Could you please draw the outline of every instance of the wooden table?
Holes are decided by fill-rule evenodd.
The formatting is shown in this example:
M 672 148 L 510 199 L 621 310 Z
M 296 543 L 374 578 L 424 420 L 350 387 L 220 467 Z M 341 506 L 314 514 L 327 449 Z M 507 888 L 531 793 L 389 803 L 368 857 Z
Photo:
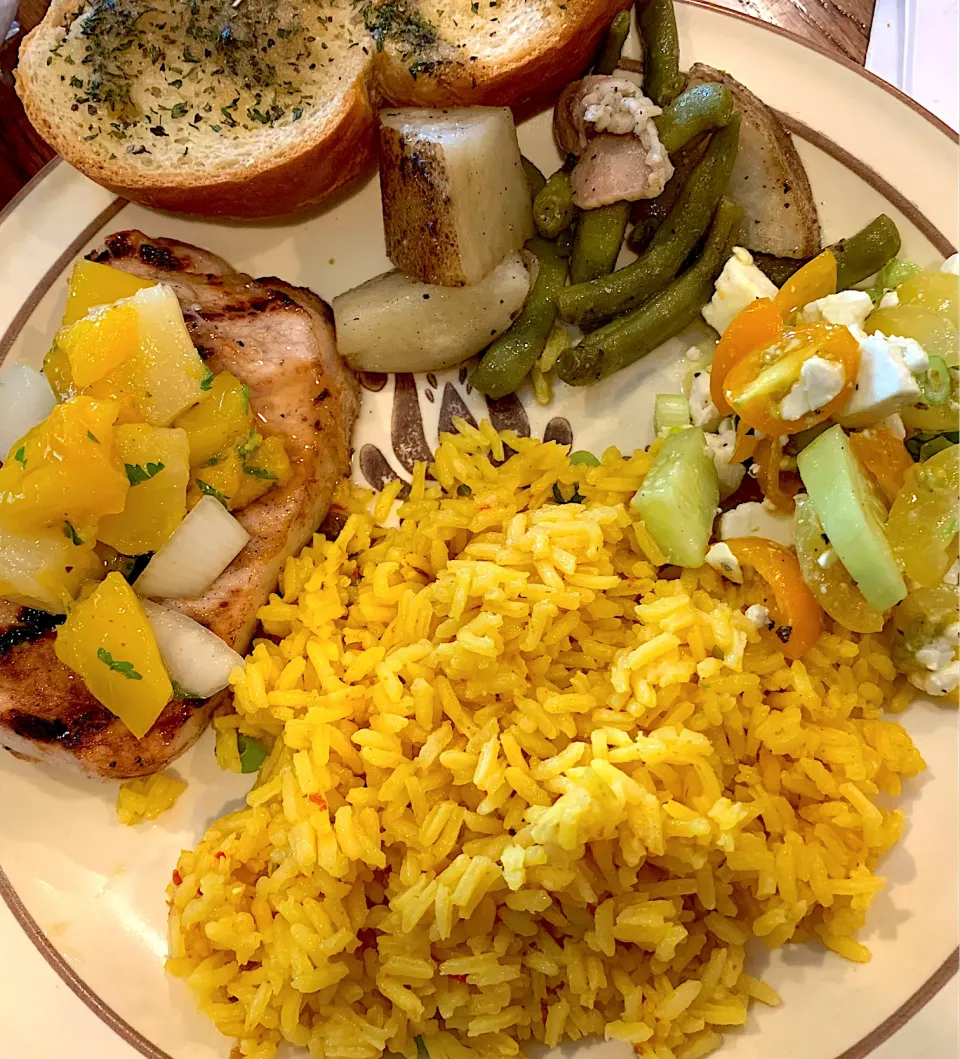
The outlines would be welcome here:
M 865 61 L 875 0 L 711 0 L 717 5 L 757 17 L 789 30 L 818 45 L 835 49 L 861 64 Z M 39 23 L 50 0 L 21 0 L 19 11 L 20 32 L 0 47 L 0 209 L 53 156 L 53 152 L 34 131 L 27 120 L 14 90 L 12 72 L 16 64 L 17 49 L 24 33 Z

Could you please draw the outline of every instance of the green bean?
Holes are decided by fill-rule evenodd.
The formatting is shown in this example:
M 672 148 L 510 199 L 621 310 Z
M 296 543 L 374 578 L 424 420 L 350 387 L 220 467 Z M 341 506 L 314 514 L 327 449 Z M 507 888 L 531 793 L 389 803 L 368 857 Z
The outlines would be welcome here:
M 667 105 L 654 120 L 661 143 L 670 155 L 680 150 L 696 137 L 706 132 L 729 124 L 734 112 L 734 99 L 728 88 L 716 82 L 708 82 L 689 87 Z
M 531 196 L 535 198 L 538 193 L 542 190 L 546 183 L 546 179 L 540 169 L 529 159 L 525 156 L 521 155 L 521 161 L 524 172 L 531 190 Z
M 563 318 L 588 330 L 624 311 L 635 309 L 654 295 L 673 279 L 706 230 L 720 198 L 726 189 L 737 155 L 740 119 L 737 114 L 730 124 L 715 134 L 705 155 L 693 172 L 668 217 L 656 232 L 646 252 L 635 262 L 605 277 L 571 286 L 562 291 L 557 301 Z
M 678 32 L 672 0 L 636 0 L 637 21 L 643 45 L 644 91 L 657 105 L 663 107 L 674 99 L 681 91 L 685 80 L 679 69 L 680 50 Z
M 534 198 L 533 213 L 536 226 L 541 236 L 548 239 L 555 238 L 574 221 L 576 210 L 573 201 L 569 177 L 563 170 L 559 170 L 550 177 Z
M 810 260 L 809 258 L 796 258 L 781 257 L 770 254 L 752 251 L 755 265 L 778 287 L 782 287 L 791 276 Z
M 631 18 L 629 11 L 621 11 L 613 20 L 610 25 L 603 45 L 594 65 L 594 72 L 598 74 L 611 75 L 616 68 L 619 62 L 623 46 L 630 30 Z
M 571 279 L 573 283 L 586 282 L 611 273 L 615 266 L 622 244 L 630 209 L 629 202 L 619 202 L 582 212 L 577 223 L 571 262 Z
M 571 225 L 560 233 L 554 241 L 556 248 L 556 253 L 561 257 L 567 259 L 571 257 L 573 250 L 575 225 Z
M 578 346 L 568 348 L 561 353 L 557 363 L 557 373 L 560 379 L 571 385 L 585 385 L 610 375 L 645 355 L 689 325 L 712 295 L 713 285 L 733 247 L 743 215 L 743 209 L 727 198 L 722 198 L 715 213 L 703 251 L 697 261 L 654 298 L 638 309 L 586 336 Z
M 901 239 L 896 225 L 886 214 L 881 214 L 856 234 L 828 247 L 837 259 L 837 290 L 846 289 L 876 273 L 900 251 Z
M 632 204 L 631 217 L 634 227 L 628 238 L 628 246 L 640 255 L 647 247 L 656 231 L 672 210 L 689 178 L 708 148 L 711 136 L 703 135 L 693 141 L 671 159 L 674 166 L 674 172 L 660 195 L 653 199 L 638 200 Z
M 558 255 L 555 245 L 548 241 L 534 238 L 526 246 L 536 255 L 539 265 L 536 278 L 521 314 L 508 330 L 489 347 L 469 380 L 474 388 L 492 398 L 497 399 L 514 392 L 521 384 L 543 350 L 556 318 L 555 296 L 563 288 L 567 273 L 567 261 Z

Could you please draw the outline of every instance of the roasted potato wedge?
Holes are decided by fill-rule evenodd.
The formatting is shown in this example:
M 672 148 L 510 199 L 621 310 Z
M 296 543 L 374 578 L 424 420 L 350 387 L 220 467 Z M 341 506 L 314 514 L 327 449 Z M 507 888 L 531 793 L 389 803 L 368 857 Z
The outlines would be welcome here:
M 821 233 L 817 210 L 805 169 L 790 136 L 775 113 L 743 85 L 726 73 L 703 64 L 695 64 L 689 71 L 688 84 L 698 84 L 714 81 L 725 85 L 733 93 L 736 108 L 743 115 L 738 158 L 731 179 L 728 193 L 745 211 L 739 243 L 747 249 L 787 258 L 808 258 L 818 253 L 821 247 Z
M 478 282 L 534 234 L 530 190 L 523 169 L 513 118 L 509 109 L 476 107 L 467 109 L 406 109 L 381 111 L 380 172 L 385 238 L 388 257 L 398 269 L 424 282 L 454 287 Z
M 514 252 L 476 284 L 457 288 L 426 284 L 397 271 L 385 273 L 335 298 L 333 305 L 339 351 L 354 369 L 373 372 L 411 372 L 436 371 L 451 367 L 481 351 L 508 328 L 521 310 L 531 285 L 531 275 L 524 260 L 531 256 Z

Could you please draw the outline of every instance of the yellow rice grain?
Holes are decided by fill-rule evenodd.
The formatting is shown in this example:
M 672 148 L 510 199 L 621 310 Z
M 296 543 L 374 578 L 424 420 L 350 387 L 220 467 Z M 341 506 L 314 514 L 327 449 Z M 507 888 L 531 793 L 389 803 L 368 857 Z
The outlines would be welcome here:
M 317 538 L 283 570 L 280 588 L 259 614 L 266 633 L 233 681 L 235 713 L 216 721 L 218 761 L 236 772 L 236 730 L 265 742 L 271 750 L 244 808 L 213 823 L 195 849 L 183 852 L 170 887 L 169 971 L 186 980 L 204 1011 L 247 1057 L 274 1059 L 284 1042 L 309 1049 L 314 1059 L 379 1059 L 386 1051 L 415 1059 L 419 1037 L 432 1059 L 485 1059 L 594 1035 L 627 1041 L 643 1059 L 699 1059 L 720 1047 L 724 1027 L 743 1024 L 751 1002 L 778 1005 L 777 992 L 745 971 L 749 946 L 815 938 L 852 961 L 870 958 L 855 936 L 883 882 L 874 869 L 899 834 L 903 814 L 877 803 L 925 766 L 903 728 L 884 717 L 883 705 L 904 709 L 911 693 L 895 672 L 884 637 L 853 635 L 830 624 L 802 661 L 786 662 L 774 637 L 756 630 L 741 611 L 763 595 L 750 575 L 734 586 L 706 568 L 658 581 L 659 548 L 627 507 L 653 456 L 606 451 L 598 468 L 573 467 L 560 446 L 494 430 L 487 421 L 442 437 L 432 467 L 418 464 L 397 526 L 385 526 L 398 501 L 399 481 L 376 497 L 344 483 L 335 500 L 348 517 L 336 540 Z M 578 486 L 583 504 L 555 504 L 553 484 L 567 497 Z
M 171 808 L 186 788 L 186 784 L 169 773 L 165 772 L 142 778 L 131 779 L 121 784 L 118 793 L 116 807 L 117 816 L 121 823 L 132 826 L 144 820 L 153 820 Z

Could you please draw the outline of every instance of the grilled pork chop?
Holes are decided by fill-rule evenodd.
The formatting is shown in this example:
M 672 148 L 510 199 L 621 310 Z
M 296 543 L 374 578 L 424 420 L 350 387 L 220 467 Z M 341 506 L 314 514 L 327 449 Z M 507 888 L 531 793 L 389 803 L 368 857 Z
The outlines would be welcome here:
M 328 306 L 309 291 L 271 279 L 256 280 L 233 270 L 225 261 L 195 247 L 128 231 L 112 234 L 90 258 L 142 277 L 168 284 L 176 291 L 194 344 L 213 372 L 228 370 L 247 385 L 261 435 L 282 434 L 294 472 L 290 481 L 235 513 L 252 539 L 202 598 L 165 601 L 213 630 L 241 654 L 247 650 L 256 625 L 256 612 L 275 587 L 286 558 L 299 551 L 322 522 L 338 480 L 349 472 L 351 431 L 360 400 L 355 377 L 336 352 L 332 315 Z M 169 703 L 147 735 L 140 741 L 88 692 L 82 680 L 54 656 L 55 619 L 0 600 L 0 743 L 24 757 L 66 763 L 103 778 L 125 778 L 159 772 L 200 737 L 225 691 L 202 703 L 179 700 Z

